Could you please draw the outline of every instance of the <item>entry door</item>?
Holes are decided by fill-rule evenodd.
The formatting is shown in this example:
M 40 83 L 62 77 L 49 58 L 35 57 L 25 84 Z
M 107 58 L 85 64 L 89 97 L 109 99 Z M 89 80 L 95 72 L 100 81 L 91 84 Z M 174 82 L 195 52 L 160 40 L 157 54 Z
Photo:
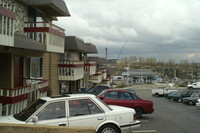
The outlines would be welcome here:
M 15 56 L 14 59 L 14 87 L 24 86 L 23 85 L 23 57 L 19 56 Z

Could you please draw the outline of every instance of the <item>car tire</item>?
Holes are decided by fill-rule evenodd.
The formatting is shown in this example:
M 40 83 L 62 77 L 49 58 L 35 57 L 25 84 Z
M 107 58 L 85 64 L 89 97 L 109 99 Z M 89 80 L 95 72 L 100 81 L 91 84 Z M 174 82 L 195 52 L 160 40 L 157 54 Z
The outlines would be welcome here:
M 136 107 L 134 108 L 136 113 L 136 118 L 141 118 L 142 116 L 143 111 L 141 107 Z
M 189 101 L 188 104 L 190 105 L 194 105 L 193 101 Z
M 106 132 L 113 133 L 120 133 L 119 129 L 114 125 L 110 124 L 105 124 L 107 125 L 103 125 L 102 128 L 101 126 L 97 133 L 108 133 Z
M 159 94 L 157 93 L 153 96 L 158 97 L 159 97 Z

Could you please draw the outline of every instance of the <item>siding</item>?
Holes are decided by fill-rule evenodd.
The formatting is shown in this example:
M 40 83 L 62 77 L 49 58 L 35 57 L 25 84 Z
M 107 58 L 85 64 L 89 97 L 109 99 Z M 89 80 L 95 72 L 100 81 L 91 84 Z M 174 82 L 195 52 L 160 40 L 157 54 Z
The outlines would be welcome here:
M 49 84 L 50 94 L 53 95 L 58 95 L 59 93 L 59 89 L 58 74 L 58 70 L 57 66 L 59 58 L 59 54 L 57 53 L 50 53 L 48 52 L 44 54 L 43 61 L 44 59 L 43 63 L 44 62 L 43 66 L 44 70 L 43 71 L 43 75 L 44 79 L 45 79 L 49 80 Z

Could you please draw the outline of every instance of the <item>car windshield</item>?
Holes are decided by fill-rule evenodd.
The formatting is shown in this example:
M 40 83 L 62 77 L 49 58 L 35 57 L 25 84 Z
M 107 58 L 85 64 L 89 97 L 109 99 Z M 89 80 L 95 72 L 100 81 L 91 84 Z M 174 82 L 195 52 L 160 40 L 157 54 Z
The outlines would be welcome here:
M 14 118 L 21 121 L 25 121 L 39 108 L 47 101 L 40 99 L 39 99 L 32 104 L 23 110 L 19 113 L 14 115 Z

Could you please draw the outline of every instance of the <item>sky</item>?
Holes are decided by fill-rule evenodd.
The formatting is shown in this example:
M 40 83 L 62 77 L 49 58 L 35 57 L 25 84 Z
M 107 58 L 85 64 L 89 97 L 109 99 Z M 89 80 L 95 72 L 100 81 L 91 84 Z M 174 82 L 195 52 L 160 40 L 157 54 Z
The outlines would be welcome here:
M 65 29 L 65 34 L 71 36 L 76 36 L 84 40 L 84 42 L 94 44 L 97 48 L 98 52 L 99 53 L 93 56 L 105 57 L 105 50 L 107 47 L 107 55 L 108 59 L 115 59 L 132 56 L 148 58 L 155 58 L 159 60 L 167 60 L 172 59 L 178 61 L 183 60 L 187 60 L 196 62 L 200 62 L 200 16 L 199 18 L 200 10 L 200 0 L 64 0 L 71 15 L 70 17 L 59 17 L 57 22 L 54 23 Z

